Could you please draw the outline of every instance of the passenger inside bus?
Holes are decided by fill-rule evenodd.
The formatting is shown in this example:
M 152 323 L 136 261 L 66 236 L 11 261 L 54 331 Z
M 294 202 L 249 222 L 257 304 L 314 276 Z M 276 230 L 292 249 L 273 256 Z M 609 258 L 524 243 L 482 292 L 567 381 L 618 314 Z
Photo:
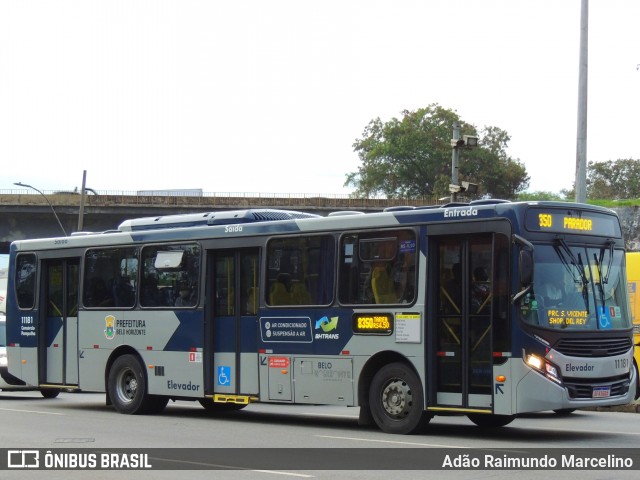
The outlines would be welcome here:
M 195 305 L 195 295 L 187 284 L 181 284 L 179 288 L 179 294 L 175 302 L 175 307 L 189 307 Z
M 144 280 L 141 295 L 141 305 L 147 307 L 154 307 L 163 305 L 161 296 L 160 292 L 158 288 L 158 278 L 154 275 L 148 275 Z
M 286 278 L 283 274 L 279 274 L 275 282 L 273 282 L 270 288 L 269 299 L 269 304 L 274 306 L 281 305 L 287 305 L 291 304 L 291 298 L 288 291 L 286 283 Z
M 389 274 L 386 264 L 382 264 L 373 268 L 371 278 L 371 286 L 376 304 L 385 304 L 396 303 L 397 299 L 395 291 L 395 286 L 391 276 Z
M 90 281 L 90 285 L 88 292 L 85 296 L 85 306 L 90 307 L 105 307 L 114 306 L 113 298 L 108 289 L 104 280 L 100 277 L 95 277 Z
M 491 292 L 491 286 L 489 280 L 489 276 L 485 267 L 480 266 L 475 268 L 473 272 L 472 295 L 472 313 L 476 314 L 487 313 L 490 306 L 489 304 Z

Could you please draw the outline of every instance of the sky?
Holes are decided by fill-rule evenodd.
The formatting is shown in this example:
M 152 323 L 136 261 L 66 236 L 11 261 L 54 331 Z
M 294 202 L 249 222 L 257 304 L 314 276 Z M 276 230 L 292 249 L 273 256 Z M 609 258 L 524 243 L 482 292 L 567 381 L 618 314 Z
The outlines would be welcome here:
M 581 0 L 237 0 L 230 2 L 207 0 L 40 0 L 18 1 L 0 0 L 0 190 L 15 189 L 14 182 L 23 182 L 45 191 L 79 188 L 86 170 L 88 188 L 109 192 L 197 188 L 207 192 L 346 194 L 353 190 L 343 186 L 347 173 L 357 171 L 360 161 L 352 146 L 372 119 L 400 118 L 402 110 L 415 110 L 435 103 L 457 112 L 463 120 L 478 127 L 496 126 L 510 133 L 509 155 L 523 163 L 530 177 L 529 192 L 571 189 L 575 178 Z M 640 2 L 636 0 L 590 0 L 587 161 L 640 158 L 640 144 L 637 140 L 640 110 Z

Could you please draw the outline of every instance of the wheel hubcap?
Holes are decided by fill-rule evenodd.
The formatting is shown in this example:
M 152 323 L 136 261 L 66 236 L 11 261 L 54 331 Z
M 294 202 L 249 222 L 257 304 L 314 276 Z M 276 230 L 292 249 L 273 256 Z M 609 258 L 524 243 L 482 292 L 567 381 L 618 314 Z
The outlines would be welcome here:
M 138 385 L 137 379 L 131 370 L 124 370 L 120 375 L 118 383 L 118 395 L 122 401 L 126 402 L 130 402 L 135 398 Z
M 412 405 L 412 394 L 409 385 L 401 379 L 395 379 L 387 384 L 382 393 L 382 404 L 386 413 L 395 418 L 404 418 L 409 412 Z

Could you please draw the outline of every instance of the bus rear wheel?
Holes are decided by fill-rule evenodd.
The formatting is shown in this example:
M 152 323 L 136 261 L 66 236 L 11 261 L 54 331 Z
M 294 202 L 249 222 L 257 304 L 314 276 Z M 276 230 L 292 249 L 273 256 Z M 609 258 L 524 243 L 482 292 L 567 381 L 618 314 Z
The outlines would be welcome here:
M 480 427 L 485 428 L 497 428 L 505 426 L 512 422 L 516 417 L 509 415 L 481 414 L 467 414 L 468 418 L 475 424 Z
M 371 413 L 375 422 L 383 432 L 397 434 L 409 434 L 416 431 L 425 424 L 428 418 L 424 409 L 424 397 L 420 380 L 411 368 L 403 363 L 391 363 L 381 368 L 375 375 L 370 386 L 369 398 Z
M 201 405 L 209 412 L 221 412 L 238 411 L 246 407 L 248 404 L 224 403 L 215 402 L 210 398 L 204 398 L 198 400 Z
M 162 410 L 168 402 L 168 398 L 150 395 L 146 394 L 147 386 L 145 372 L 141 363 L 136 356 L 129 354 L 120 356 L 116 359 L 109 370 L 108 383 L 108 390 L 111 401 L 117 411 L 124 414 L 133 414 L 156 413 Z
M 55 398 L 59 395 L 60 391 L 61 390 L 55 389 L 50 389 L 46 388 L 48 389 L 41 389 L 40 392 L 42 396 L 46 399 L 51 399 Z

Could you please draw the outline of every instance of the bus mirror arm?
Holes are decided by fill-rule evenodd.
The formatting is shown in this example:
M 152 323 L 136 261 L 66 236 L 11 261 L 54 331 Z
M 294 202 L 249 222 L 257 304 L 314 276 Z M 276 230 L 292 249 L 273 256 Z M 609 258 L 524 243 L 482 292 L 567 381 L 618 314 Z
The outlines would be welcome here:
M 518 244 L 521 248 L 519 255 L 518 269 L 519 273 L 519 282 L 524 288 L 512 297 L 512 303 L 514 303 L 528 292 L 531 288 L 533 281 L 533 274 L 534 270 L 533 265 L 533 256 L 534 246 L 529 241 L 514 233 L 513 238 L 514 243 Z
M 512 235 L 513 242 L 531 251 L 532 253 L 535 248 L 533 244 L 521 236 L 516 234 Z
M 523 296 L 531 290 L 531 284 L 529 284 L 519 292 L 513 295 L 511 299 L 511 303 L 514 304 Z

